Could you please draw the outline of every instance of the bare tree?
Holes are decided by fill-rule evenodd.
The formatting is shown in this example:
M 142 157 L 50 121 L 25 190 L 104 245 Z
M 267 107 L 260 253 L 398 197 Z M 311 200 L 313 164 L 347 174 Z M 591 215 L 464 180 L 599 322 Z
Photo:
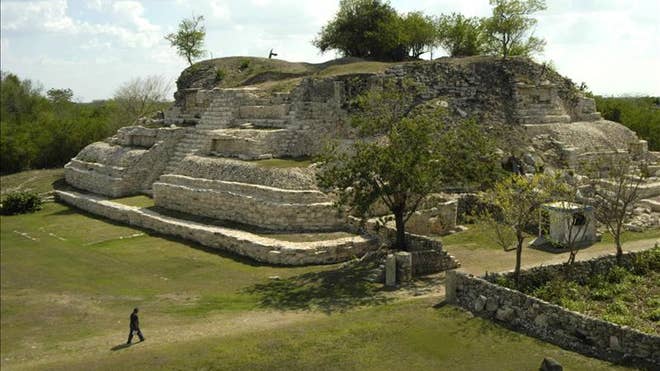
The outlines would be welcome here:
M 152 75 L 142 78 L 138 77 L 126 82 L 119 87 L 114 95 L 114 99 L 119 106 L 123 114 L 122 118 L 128 122 L 133 123 L 138 119 L 152 114 L 161 108 L 166 99 L 170 89 L 169 82 L 161 76 L 156 75 Z
M 595 208 L 595 218 L 606 227 L 613 237 L 616 245 L 617 260 L 620 262 L 623 254 L 621 236 L 624 231 L 624 225 L 631 217 L 636 203 L 641 199 L 640 186 L 644 181 L 645 177 L 640 164 L 627 155 L 620 155 L 604 163 L 599 164 L 602 170 L 605 164 L 604 171 L 592 170 L 592 178 L 589 189 L 590 193 L 590 201 Z
M 556 189 L 557 185 L 556 179 L 542 174 L 538 174 L 529 177 L 515 174 L 505 179 L 500 181 L 490 190 L 484 194 L 483 200 L 497 209 L 498 211 L 487 216 L 495 232 L 495 242 L 508 251 L 511 245 L 515 245 L 516 253 L 516 260 L 514 274 L 514 281 L 518 286 L 521 266 L 522 252 L 527 226 L 535 222 L 541 205 L 552 200 L 556 199 L 558 193 Z

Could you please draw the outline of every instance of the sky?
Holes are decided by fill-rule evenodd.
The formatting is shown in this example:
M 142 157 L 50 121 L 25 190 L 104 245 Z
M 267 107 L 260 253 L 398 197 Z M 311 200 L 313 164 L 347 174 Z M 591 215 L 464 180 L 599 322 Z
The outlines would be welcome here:
M 210 56 L 214 58 L 239 55 L 267 57 L 273 47 L 279 58 L 291 61 L 320 62 L 338 57 L 334 52 L 320 54 L 310 43 L 322 26 L 334 16 L 339 6 L 339 0 L 147 0 L 142 1 L 80 0 L 54 0 L 34 1 L 0 0 L 0 70 L 42 83 L 44 89 L 57 88 L 71 88 L 79 102 L 110 98 L 121 84 L 133 78 L 158 75 L 170 82 L 174 92 L 174 81 L 187 64 L 164 39 L 164 35 L 175 31 L 181 19 L 195 15 L 204 15 L 207 32 L 205 44 Z M 544 53 L 535 58 L 540 61 L 552 61 L 558 71 L 578 83 L 585 82 L 594 93 L 605 95 L 660 95 L 660 0 L 546 0 L 548 10 L 535 14 L 538 20 L 535 35 L 546 39 L 547 45 Z M 488 16 L 490 12 L 489 0 L 392 0 L 391 4 L 400 12 L 420 10 L 430 15 L 458 12 L 468 16 Z M 434 56 L 444 55 L 440 49 Z

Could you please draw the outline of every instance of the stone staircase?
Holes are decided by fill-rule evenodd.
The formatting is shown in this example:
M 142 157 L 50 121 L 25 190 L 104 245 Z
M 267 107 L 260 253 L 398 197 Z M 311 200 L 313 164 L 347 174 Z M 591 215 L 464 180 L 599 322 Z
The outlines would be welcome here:
M 229 125 L 234 115 L 233 105 L 236 96 L 220 91 L 204 113 L 196 126 L 188 129 L 189 130 L 177 146 L 173 155 L 170 159 L 166 168 L 164 174 L 172 173 L 183 159 L 188 155 L 198 152 L 205 144 L 208 141 L 209 131 L 225 128 Z

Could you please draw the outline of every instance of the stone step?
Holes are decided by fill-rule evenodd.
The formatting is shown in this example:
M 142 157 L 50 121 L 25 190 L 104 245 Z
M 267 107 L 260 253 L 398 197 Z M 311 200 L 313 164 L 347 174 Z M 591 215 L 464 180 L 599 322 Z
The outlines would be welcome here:
M 236 119 L 232 121 L 230 127 L 234 128 L 240 127 L 250 123 L 254 128 L 287 128 L 289 121 L 288 119 Z
M 518 118 L 522 124 L 538 124 L 559 123 L 570 123 L 572 118 L 568 115 L 547 115 L 545 116 L 519 116 Z

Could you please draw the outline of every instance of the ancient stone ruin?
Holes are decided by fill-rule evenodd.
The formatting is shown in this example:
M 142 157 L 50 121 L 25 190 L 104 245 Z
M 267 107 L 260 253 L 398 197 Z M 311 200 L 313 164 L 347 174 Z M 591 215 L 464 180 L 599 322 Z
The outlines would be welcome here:
M 526 59 L 514 59 L 504 64 L 498 59 L 480 57 L 459 59 L 444 58 L 429 62 L 418 62 L 395 65 L 381 73 L 344 74 L 324 77 L 299 76 L 290 92 L 275 92 L 260 86 L 215 87 L 211 77 L 179 78 L 175 105 L 149 127 L 131 126 L 122 128 L 113 137 L 87 146 L 65 166 L 66 181 L 80 191 L 60 192 L 60 198 L 77 206 L 112 217 L 120 214 L 129 223 L 195 240 L 210 246 L 219 247 L 269 263 L 286 264 L 330 263 L 345 260 L 377 247 L 379 235 L 356 227 L 333 206 L 333 197 L 317 187 L 314 166 L 309 160 L 321 150 L 326 140 L 333 139 L 348 147 L 354 138 L 350 127 L 351 99 L 361 92 L 388 79 L 412 79 L 426 88 L 416 99 L 416 104 L 431 103 L 446 107 L 450 121 L 473 117 L 518 150 L 524 167 L 529 172 L 545 169 L 575 167 L 584 159 L 633 151 L 638 156 L 653 156 L 633 132 L 616 123 L 602 120 L 592 99 L 582 96 L 570 80 Z M 438 234 L 456 227 L 456 200 L 433 196 L 411 220 L 411 231 L 420 234 Z M 127 211 L 105 199 L 146 193 L 154 198 L 155 208 Z M 308 243 L 287 241 L 280 236 L 284 234 L 314 233 L 317 239 Z M 182 76 L 209 70 L 207 61 L 191 67 Z M 166 224 L 171 212 L 203 219 L 179 217 Z M 225 222 L 219 225 L 204 220 Z M 659 167 L 650 168 L 657 175 Z

